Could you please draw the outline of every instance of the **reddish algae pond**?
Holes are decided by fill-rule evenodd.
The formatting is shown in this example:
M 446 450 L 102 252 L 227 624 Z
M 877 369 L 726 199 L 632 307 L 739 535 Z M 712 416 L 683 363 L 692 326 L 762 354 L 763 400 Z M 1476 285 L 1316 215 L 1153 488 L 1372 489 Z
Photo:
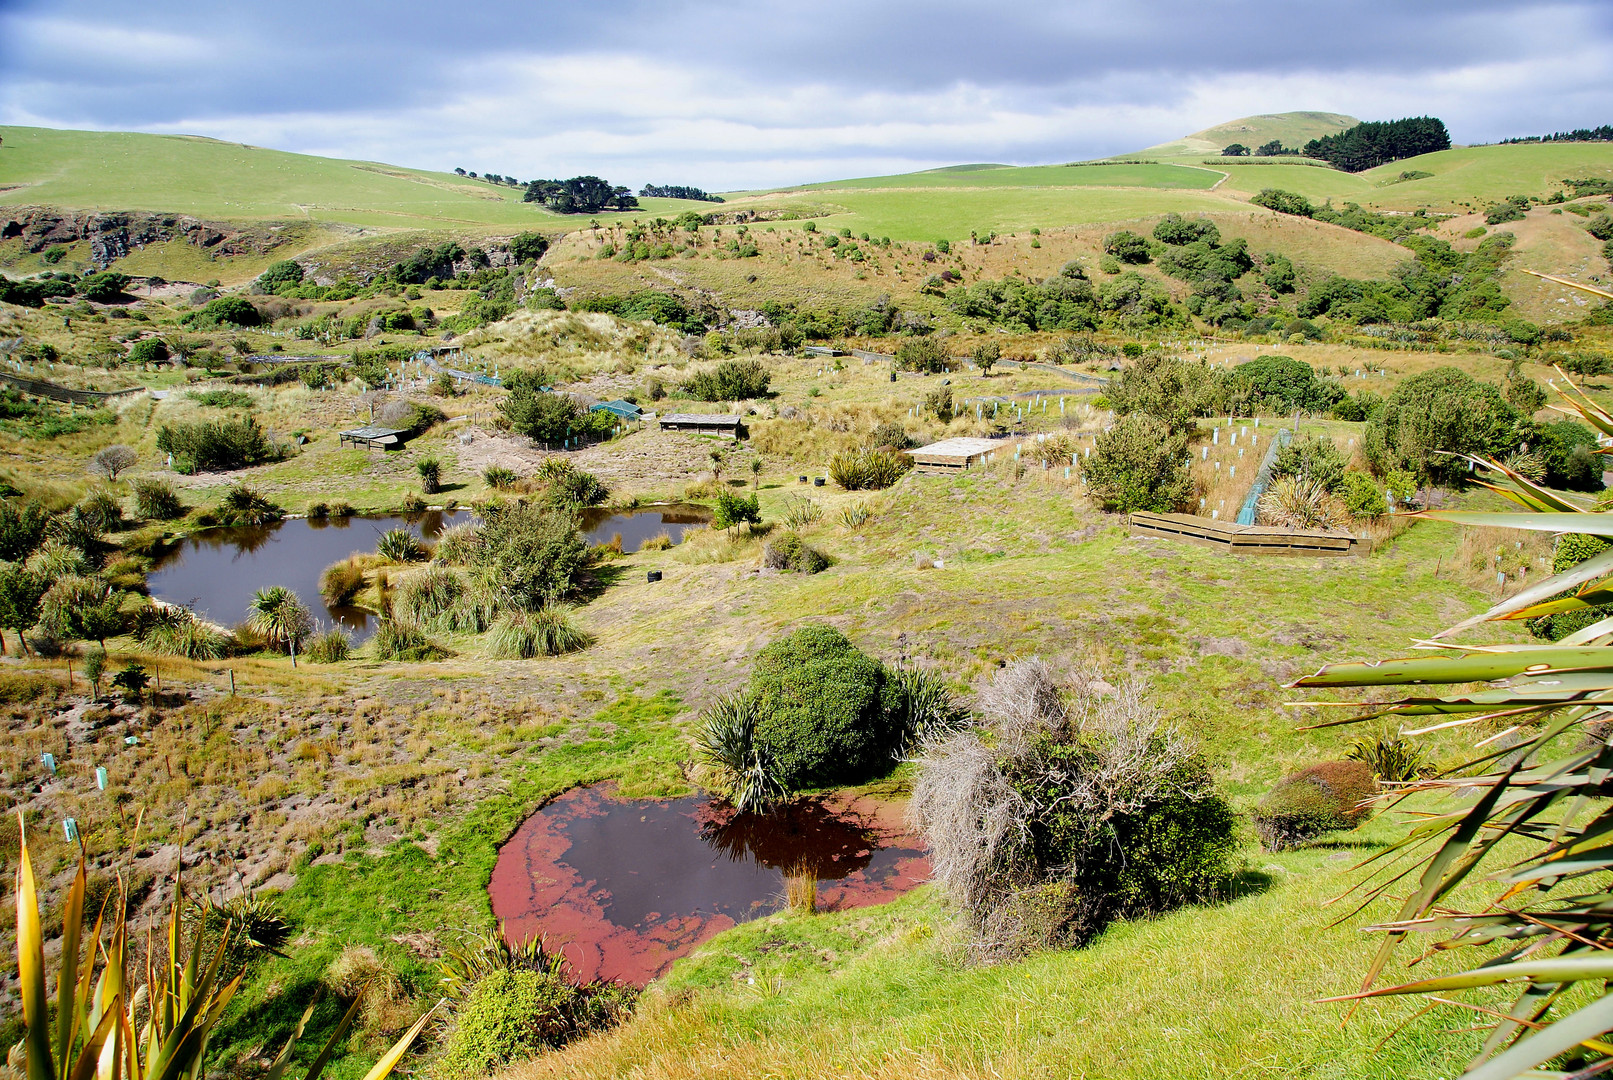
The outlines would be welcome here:
M 904 825 L 899 807 L 866 799 L 808 798 L 774 815 L 738 814 L 700 795 L 672 800 L 618 799 L 596 788 L 569 790 L 524 822 L 500 851 L 489 886 L 493 911 L 511 942 L 544 936 L 550 949 L 563 953 L 580 981 L 606 976 L 641 986 L 666 971 L 672 962 L 721 931 L 783 907 L 785 870 L 804 865 L 817 872 L 819 911 L 840 910 L 888 902 L 928 879 L 930 868 L 925 852 Z

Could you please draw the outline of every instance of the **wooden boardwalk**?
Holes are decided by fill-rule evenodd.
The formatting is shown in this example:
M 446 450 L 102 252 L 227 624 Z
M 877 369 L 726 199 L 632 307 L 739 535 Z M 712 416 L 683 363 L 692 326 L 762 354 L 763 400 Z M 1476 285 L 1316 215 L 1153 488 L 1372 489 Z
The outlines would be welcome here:
M 1334 531 L 1303 531 L 1264 526 L 1243 525 L 1186 514 L 1160 514 L 1140 511 L 1130 514 L 1130 535 L 1182 540 L 1240 554 L 1339 557 L 1365 553 L 1367 543 L 1346 532 Z

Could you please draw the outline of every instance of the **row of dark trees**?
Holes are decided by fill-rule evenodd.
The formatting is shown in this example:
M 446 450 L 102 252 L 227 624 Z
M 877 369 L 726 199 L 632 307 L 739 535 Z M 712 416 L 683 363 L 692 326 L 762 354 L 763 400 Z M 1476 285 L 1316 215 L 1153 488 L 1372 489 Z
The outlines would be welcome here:
M 1602 125 L 1595 128 L 1583 128 L 1537 136 L 1518 137 L 1501 140 L 1501 144 L 1511 144 L 1553 142 L 1613 142 L 1613 125 Z
M 549 209 L 559 213 L 595 213 L 609 209 L 626 211 L 638 207 L 637 199 L 627 186 L 614 185 L 596 176 L 579 176 L 566 180 L 535 180 L 527 182 L 523 202 L 540 202 Z
M 719 196 L 711 194 L 697 187 L 681 185 L 666 185 L 646 184 L 639 190 L 639 197 L 653 197 L 715 202 L 719 203 L 725 201 Z
M 1346 172 L 1359 172 L 1394 161 L 1448 149 L 1452 146 L 1449 133 L 1442 121 L 1434 117 L 1424 116 L 1385 122 L 1363 122 L 1337 134 L 1311 140 L 1302 150 L 1305 156 L 1321 159 Z
M 1246 145 L 1239 143 L 1233 143 L 1223 149 L 1222 156 L 1227 157 L 1248 156 L 1252 153 L 1256 156 L 1262 157 L 1279 156 L 1295 156 L 1300 155 L 1301 151 L 1297 149 L 1285 148 L 1279 139 L 1266 142 L 1252 151 Z

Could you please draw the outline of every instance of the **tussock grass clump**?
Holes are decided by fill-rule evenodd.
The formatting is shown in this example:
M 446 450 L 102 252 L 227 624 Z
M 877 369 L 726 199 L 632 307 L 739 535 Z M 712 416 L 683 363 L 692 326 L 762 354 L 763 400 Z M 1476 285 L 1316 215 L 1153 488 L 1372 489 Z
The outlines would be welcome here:
M 464 583 L 459 576 L 446 568 L 433 566 L 406 579 L 393 594 L 392 605 L 394 616 L 431 629 L 442 630 L 453 629 L 448 620 L 451 613 L 466 591 Z
M 855 529 L 859 528 L 871 518 L 872 511 L 866 503 L 855 503 L 843 507 L 839 515 L 840 524 L 846 528 Z
M 644 540 L 640 545 L 640 551 L 654 551 L 667 550 L 675 546 L 672 538 L 669 533 L 664 530 Z
M 219 524 L 229 526 L 261 526 L 280 521 L 284 516 L 284 510 L 269 499 L 243 483 L 238 483 L 227 491 L 212 514 Z
M 175 605 L 152 605 L 143 609 L 136 618 L 135 636 L 142 646 L 153 653 L 196 660 L 218 660 L 228 655 L 232 644 L 229 635 L 219 628 L 201 620 L 190 609 Z
M 350 606 L 355 597 L 368 585 L 365 572 L 357 556 L 351 556 L 325 568 L 319 580 L 319 588 L 322 596 L 328 605 L 334 607 Z
M 315 634 L 307 641 L 303 655 L 308 661 L 319 664 L 331 664 L 344 661 L 349 658 L 351 651 L 351 640 L 345 631 L 335 626 Z
M 497 465 L 489 465 L 483 471 L 482 475 L 485 483 L 490 487 L 496 490 L 504 491 L 513 489 L 518 481 L 518 475 L 511 469 Z
M 891 486 L 913 467 L 913 459 L 909 454 L 886 447 L 874 447 L 839 453 L 831 458 L 828 471 L 831 479 L 844 490 L 880 490 Z
M 422 628 L 410 622 L 389 618 L 380 620 L 377 631 L 373 639 L 374 655 L 381 660 L 411 662 L 432 662 L 452 656 L 449 650 L 431 641 Z
M 164 521 L 173 520 L 183 516 L 185 509 L 173 485 L 165 481 L 153 479 L 137 479 L 132 482 L 136 503 L 136 512 L 140 518 L 152 521 Z
M 545 498 L 550 504 L 563 507 L 593 506 L 603 502 L 609 497 L 609 492 L 605 485 L 594 475 L 575 467 L 567 458 L 552 457 L 544 461 L 537 472 L 535 480 L 544 487 Z
M 423 562 L 430 554 L 425 545 L 416 535 L 406 528 L 390 529 L 380 537 L 377 546 L 377 554 L 387 561 L 395 563 Z
M 488 634 L 488 655 L 497 659 L 530 659 L 540 656 L 555 656 L 583 649 L 592 644 L 593 638 L 573 622 L 573 609 L 565 605 L 552 605 L 530 612 L 516 610 L 505 612 L 493 624 Z
M 785 869 L 785 898 L 788 909 L 793 912 L 809 915 L 817 912 L 818 875 L 816 869 L 810 861 L 804 859 Z
M 439 533 L 433 555 L 437 561 L 450 565 L 466 565 L 470 563 L 479 538 L 477 526 L 471 522 L 463 522 L 445 528 Z
M 1349 528 L 1351 518 L 1342 502 L 1330 493 L 1323 482 L 1303 475 L 1295 475 L 1276 478 L 1260 498 L 1257 509 L 1262 523 L 1279 527 L 1304 530 L 1340 530 Z

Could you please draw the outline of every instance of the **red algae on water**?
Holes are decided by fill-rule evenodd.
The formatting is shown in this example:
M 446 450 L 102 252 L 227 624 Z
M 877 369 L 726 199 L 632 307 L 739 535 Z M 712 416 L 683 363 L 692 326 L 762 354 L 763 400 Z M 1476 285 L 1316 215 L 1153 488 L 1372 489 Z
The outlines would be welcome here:
M 500 851 L 489 886 L 493 911 L 511 942 L 542 936 L 569 961 L 578 980 L 606 977 L 641 985 L 665 972 L 672 962 L 723 930 L 782 907 L 785 871 L 803 866 L 817 874 L 819 910 L 840 910 L 888 902 L 929 878 L 929 861 L 892 806 L 864 799 L 822 798 L 802 800 L 772 815 L 738 814 L 701 796 L 666 801 L 619 799 L 595 788 L 578 788 L 564 794 L 524 822 Z

